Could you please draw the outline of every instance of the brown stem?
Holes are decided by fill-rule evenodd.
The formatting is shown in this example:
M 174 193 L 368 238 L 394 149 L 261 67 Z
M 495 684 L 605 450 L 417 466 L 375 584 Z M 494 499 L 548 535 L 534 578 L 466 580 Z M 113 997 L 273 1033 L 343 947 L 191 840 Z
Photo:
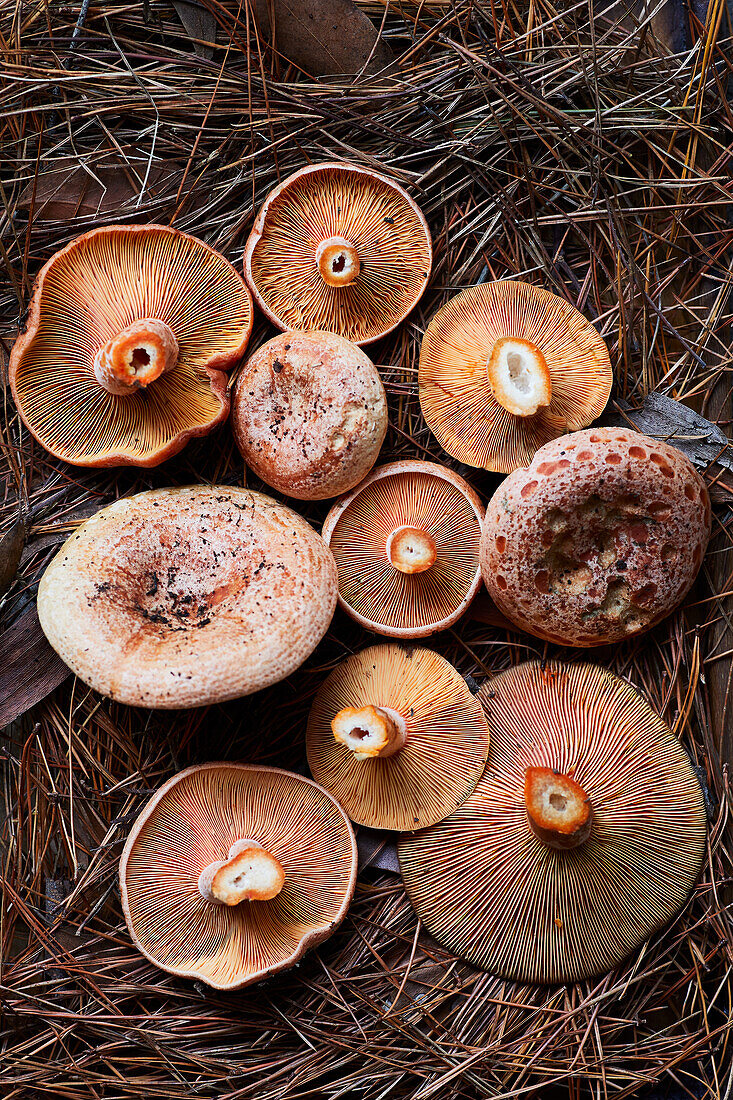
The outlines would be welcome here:
M 584 843 L 589 837 L 592 826 L 592 810 L 590 800 L 581 786 L 569 775 L 565 775 L 544 767 L 527 768 L 525 775 L 525 804 L 530 827 L 535 835 L 547 846 L 557 849 L 572 849 Z
M 126 395 L 148 385 L 174 366 L 178 362 L 179 346 L 175 335 L 167 324 L 152 317 L 133 322 L 119 333 L 97 352 L 93 366 L 95 376 L 100 385 L 109 392 L 116 395 Z
M 358 709 L 345 708 L 336 715 L 331 724 L 334 738 L 354 754 L 354 759 L 361 760 L 390 757 L 404 746 L 406 735 L 404 721 L 398 713 L 390 708 L 369 705 Z
M 230 847 L 227 860 L 211 862 L 201 873 L 198 884 L 200 893 L 206 900 L 218 905 L 235 906 L 244 901 L 269 900 L 275 897 L 282 888 L 285 876 L 284 869 L 275 856 L 252 839 L 240 839 Z

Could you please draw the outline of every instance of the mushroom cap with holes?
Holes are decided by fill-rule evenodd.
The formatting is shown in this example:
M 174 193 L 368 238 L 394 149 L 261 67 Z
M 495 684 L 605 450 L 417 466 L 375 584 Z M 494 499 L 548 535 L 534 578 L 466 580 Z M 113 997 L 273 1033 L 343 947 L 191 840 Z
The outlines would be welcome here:
M 283 330 L 317 329 L 334 332 L 360 345 L 369 343 L 392 331 L 410 312 L 426 289 L 432 265 L 432 242 L 425 218 L 408 193 L 390 178 L 350 163 L 327 162 L 306 166 L 289 177 L 269 194 L 260 210 L 245 249 L 244 274 L 258 304 L 273 323 Z M 325 284 L 316 257 L 319 244 L 328 239 L 350 241 L 360 256 L 359 274 L 350 285 L 337 287 Z
M 347 658 L 328 676 L 317 693 L 309 715 L 306 739 L 309 765 L 315 779 L 330 791 L 353 820 L 368 827 L 403 831 L 418 829 L 447 817 L 468 796 L 480 778 L 487 755 L 488 733 L 482 709 L 460 674 L 441 656 L 428 649 L 388 643 L 371 647 Z M 333 738 L 331 722 L 346 707 L 358 709 L 369 705 L 394 711 L 403 721 L 406 735 L 403 749 L 383 759 L 359 760 Z
M 10 358 L 10 384 L 20 415 L 31 433 L 52 454 L 75 465 L 99 467 L 118 465 L 154 466 L 180 451 L 191 437 L 205 435 L 228 416 L 227 374 L 244 354 L 253 324 L 252 298 L 242 278 L 223 256 L 196 238 L 164 225 L 106 226 L 83 235 L 55 254 L 38 274 L 25 329 L 16 342 Z M 122 396 L 108 392 L 96 382 L 93 366 L 96 354 L 123 329 L 142 319 L 152 317 L 168 325 L 178 342 L 178 359 L 174 368 L 145 388 Z
M 135 946 L 155 965 L 173 974 L 201 980 L 221 991 L 240 988 L 297 964 L 306 951 L 330 936 L 345 916 L 354 891 L 357 869 L 357 847 L 349 820 L 333 798 L 309 779 L 280 769 L 229 763 L 211 763 L 186 769 L 169 780 L 146 805 L 129 834 L 120 862 L 120 882 L 124 915 Z M 244 838 L 254 839 L 277 858 L 286 873 L 282 890 L 269 901 L 244 902 L 234 908 L 205 901 L 198 887 L 200 872 L 211 862 L 224 858 L 234 842 Z
M 671 731 L 635 689 L 605 669 L 585 663 L 570 665 L 554 661 L 522 663 L 486 682 L 477 695 L 486 712 L 490 736 L 489 760 L 477 787 L 456 812 L 437 825 L 398 841 L 399 861 L 408 894 L 427 930 L 440 942 L 474 964 L 506 979 L 544 984 L 575 981 L 611 970 L 680 910 L 700 872 L 706 844 L 706 816 L 702 792 L 687 755 Z M 590 798 L 593 822 L 589 838 L 580 846 L 566 851 L 546 847 L 530 828 L 524 798 L 525 772 L 530 767 L 545 767 L 573 777 Z
M 286 332 L 265 343 L 248 359 L 238 379 L 232 403 L 232 427 L 237 444 L 248 466 L 266 483 L 288 496 L 304 499 L 325 499 L 349 491 L 367 475 L 377 459 L 386 431 L 388 416 L 385 392 L 377 368 L 359 347 L 331 332 Z
M 366 628 L 383 635 L 408 639 L 428 636 L 453 624 L 466 610 L 481 586 L 479 547 L 484 508 L 476 493 L 461 476 L 438 464 L 416 460 L 403 460 L 376 468 L 357 488 L 333 505 L 324 523 L 323 535 L 334 554 L 339 572 L 339 604 L 349 615 Z M 406 527 L 423 529 L 434 545 L 436 556 L 433 566 L 422 572 L 406 573 L 392 567 L 385 548 L 392 533 Z
M 624 428 L 596 428 L 564 436 L 540 448 L 528 468 L 515 471 L 504 480 L 488 504 L 481 545 L 481 566 L 487 590 L 500 611 L 523 630 L 559 644 L 588 647 L 618 641 L 650 628 L 673 610 L 690 590 L 703 559 L 711 529 L 710 501 L 705 484 L 686 456 L 672 446 Z
M 49 642 L 76 675 L 92 688 L 120 702 L 152 708 L 195 707 L 246 695 L 287 677 L 308 657 L 327 630 L 335 608 L 337 576 L 332 555 L 318 534 L 297 513 L 265 496 L 239 487 L 201 485 L 151 491 L 117 501 L 91 517 L 69 538 L 45 572 L 38 593 L 38 616 Z
M 502 280 L 470 287 L 451 298 L 430 321 L 421 346 L 419 368 L 420 404 L 428 426 L 447 452 L 465 464 L 505 473 L 527 464 L 539 447 L 569 430 L 584 428 L 600 415 L 608 400 L 612 383 L 612 370 L 605 342 L 575 306 L 544 289 L 521 281 Z M 550 374 L 552 393 L 550 404 L 528 417 L 515 416 L 497 402 L 488 378 L 487 365 L 497 340 L 510 337 L 529 342 L 541 351 Z

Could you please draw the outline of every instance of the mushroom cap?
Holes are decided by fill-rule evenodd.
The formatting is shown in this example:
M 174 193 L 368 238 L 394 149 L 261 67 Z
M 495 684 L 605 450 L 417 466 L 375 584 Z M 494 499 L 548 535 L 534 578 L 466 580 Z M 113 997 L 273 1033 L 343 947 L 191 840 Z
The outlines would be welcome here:
M 155 708 L 195 707 L 246 695 L 284 678 L 302 664 L 328 629 L 336 603 L 337 573 L 331 553 L 317 533 L 297 513 L 263 495 L 238 487 L 204 485 L 150 491 L 120 500 L 96 513 L 67 540 L 42 577 L 38 594 L 38 615 L 49 642 L 76 675 L 96 690 L 126 704 Z
M 488 505 L 481 543 L 481 565 L 486 588 L 498 608 L 516 625 L 534 635 L 561 644 L 588 647 L 618 641 L 650 628 L 675 608 L 690 589 L 701 564 L 710 534 L 711 514 L 706 485 L 687 458 L 674 447 L 623 428 L 597 428 L 565 436 L 540 448 L 528 468 L 517 470 L 502 482 Z
M 522 663 L 483 684 L 478 696 L 486 712 L 490 734 L 489 760 L 477 788 L 454 814 L 439 824 L 398 842 L 399 860 L 408 894 L 426 928 L 436 939 L 476 965 L 509 980 L 547 984 L 575 981 L 610 970 L 679 911 L 700 871 L 706 843 L 706 817 L 702 792 L 686 753 L 659 716 L 633 688 L 608 671 L 589 664 L 567 665 L 555 661 Z M 524 798 L 525 770 L 536 765 L 570 773 L 591 798 L 593 823 L 589 839 L 581 846 L 564 852 L 549 848 L 530 830 Z
M 267 484 L 292 497 L 303 499 L 322 499 L 346 492 L 359 483 L 373 467 L 386 433 L 388 416 L 385 391 L 376 367 L 360 348 L 332 332 L 286 332 L 265 343 L 247 361 L 238 379 L 232 403 L 232 426 L 236 442 L 248 466 Z
M 417 829 L 441 820 L 456 809 L 474 788 L 481 775 L 487 756 L 488 730 L 481 706 L 471 693 L 463 677 L 440 655 L 428 649 L 388 643 L 371 647 L 347 658 L 328 676 L 317 693 L 309 715 L 306 739 L 309 766 L 315 779 L 329 791 L 355 822 L 369 827 L 402 831 Z M 392 756 L 360 761 L 333 738 L 331 721 L 344 707 L 358 708 L 371 705 L 392 710 L 403 719 L 406 736 L 404 746 Z
M 357 622 L 378 634 L 406 639 L 424 637 L 448 627 L 464 613 L 480 587 L 479 543 L 484 507 L 470 485 L 456 473 L 435 463 L 407 459 L 376 468 L 357 488 L 333 506 L 324 522 L 323 537 L 332 550 L 339 569 L 339 605 Z M 423 528 L 436 544 L 437 560 L 426 572 L 406 573 L 395 568 L 387 558 L 386 547 L 391 532 L 403 527 Z
M 208 245 L 178 230 L 158 225 L 105 226 L 79 237 L 54 255 L 40 271 L 30 305 L 26 330 L 18 337 L 10 358 L 10 384 L 20 415 L 29 430 L 48 452 L 77 466 L 156 465 L 180 451 L 191 437 L 205 435 L 228 416 L 227 373 L 244 354 L 253 323 L 252 299 L 245 282 L 228 261 Z M 124 329 L 140 319 L 153 317 L 169 326 L 179 343 L 178 364 L 147 387 L 122 396 L 109 393 L 96 382 L 93 367 L 95 354 Z
M 350 163 L 328 162 L 303 167 L 270 192 L 259 212 L 245 249 L 243 273 L 261 310 L 281 329 L 314 329 L 334 332 L 360 345 L 370 343 L 394 329 L 414 307 L 427 286 L 432 264 L 432 243 L 426 220 L 412 198 L 395 181 Z M 349 286 L 327 286 L 320 275 L 315 253 L 322 241 L 340 237 L 356 246 L 360 260 L 359 274 Z
M 584 428 L 600 415 L 608 400 L 612 384 L 612 371 L 605 341 L 573 305 L 542 288 L 519 281 L 502 280 L 470 287 L 450 299 L 431 319 L 421 346 L 418 377 L 421 408 L 429 428 L 449 454 L 468 465 L 505 473 L 527 464 L 539 447 L 569 430 Z M 531 416 L 514 416 L 498 403 L 488 379 L 487 364 L 497 340 L 509 337 L 532 343 L 543 355 L 550 375 L 552 391 L 550 403 Z
M 330 936 L 345 916 L 354 891 L 357 869 L 357 848 L 349 818 L 330 795 L 307 778 L 279 769 L 232 763 L 211 763 L 188 768 L 174 776 L 153 796 L 135 822 L 124 848 L 119 869 L 123 910 L 130 934 L 137 948 L 156 966 L 178 976 L 200 979 L 216 989 L 232 991 L 293 966 L 312 947 Z M 274 899 L 230 907 L 205 901 L 198 888 L 199 873 L 212 861 L 223 858 L 238 839 L 253 837 L 285 868 L 284 886 Z

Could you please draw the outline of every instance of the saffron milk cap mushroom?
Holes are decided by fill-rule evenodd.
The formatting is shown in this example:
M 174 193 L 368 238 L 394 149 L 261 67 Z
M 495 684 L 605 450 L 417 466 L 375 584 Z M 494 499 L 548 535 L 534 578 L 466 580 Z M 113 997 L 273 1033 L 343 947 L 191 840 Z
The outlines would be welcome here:
M 432 246 L 429 228 L 419 208 L 403 188 L 385 176 L 350 163 L 329 162 L 309 165 L 292 175 L 270 193 L 259 212 L 245 249 L 244 274 L 259 306 L 274 324 L 283 329 L 332 331 L 360 345 L 374 341 L 394 329 L 414 307 L 426 287 L 432 265 Z
M 238 378 L 232 405 L 232 423 L 235 439 L 247 465 L 265 482 L 286 495 L 302 499 L 320 499 L 337 496 L 356 486 L 369 472 L 377 458 L 386 432 L 388 418 L 385 392 L 376 367 L 360 348 L 339 336 L 325 332 L 286 332 L 267 342 L 249 358 Z
M 587 647 L 620 641 L 650 628 L 678 605 L 693 583 L 703 559 L 711 528 L 710 502 L 705 483 L 684 454 L 668 444 L 622 428 L 597 428 L 564 436 L 542 447 L 527 468 L 516 470 L 502 482 L 488 505 L 481 543 L 481 564 L 487 591 L 500 611 L 521 629 L 559 644 Z
M 92 516 L 67 540 L 42 577 L 38 595 L 38 617 L 50 643 L 77 676 L 96 690 L 126 704 L 155 708 L 196 707 L 246 695 L 285 678 L 307 658 L 328 629 L 335 607 L 337 576 L 333 558 L 320 536 L 297 513 L 261 494 L 237 487 L 202 485 L 146 492 L 118 501 Z
M 471 287 L 450 299 L 430 321 L 421 347 L 419 367 L 419 399 L 428 426 L 447 452 L 470 466 L 505 473 L 527 464 L 540 446 L 568 431 L 585 427 L 600 415 L 608 400 L 612 384 L 612 371 L 606 345 L 594 328 L 573 305 L 542 288 L 520 281 L 501 280 Z
M 120 861 L 120 883 L 124 916 L 134 944 L 153 964 L 172 974 L 201 980 L 219 990 L 238 989 L 296 964 L 306 951 L 330 936 L 345 916 L 353 894 L 357 869 L 357 847 L 349 819 L 331 796 L 309 779 L 280 769 L 229 763 L 211 763 L 188 768 L 174 776 L 152 797 L 132 827 Z
M 317 693 L 308 719 L 307 740 L 308 761 L 314 778 L 332 794 L 353 820 L 368 827 L 405 831 L 423 827 L 445 818 L 468 796 L 480 778 L 488 751 L 488 729 L 481 707 L 458 672 L 443 657 L 427 649 L 388 643 L 370 647 L 347 658 L 329 675 Z
M 352 618 L 374 632 L 392 637 L 419 638 L 449 627 L 464 613 L 481 585 L 478 551 L 484 509 L 477 495 L 462 477 L 437 464 L 412 459 L 379 466 L 356 488 L 333 506 L 324 523 L 323 536 L 336 558 L 339 577 L 339 603 Z
M 678 740 L 635 689 L 608 671 L 592 664 L 522 663 L 484 683 L 478 695 L 488 721 L 490 740 L 488 764 L 475 790 L 452 815 L 436 825 L 398 840 L 399 861 L 409 897 L 427 930 L 441 943 L 476 965 L 509 980 L 547 984 L 576 981 L 611 970 L 679 912 L 699 874 L 706 845 L 706 816 L 702 791 L 688 757 Z
M 196 238 L 162 225 L 128 225 L 99 228 L 76 239 L 46 262 L 37 279 L 24 332 L 17 339 L 10 358 L 10 384 L 20 415 L 31 433 L 52 454 L 75 465 L 97 467 L 119 465 L 154 466 L 180 451 L 191 437 L 205 435 L 228 416 L 227 374 L 245 352 L 253 321 L 252 298 L 242 278 L 224 257 Z

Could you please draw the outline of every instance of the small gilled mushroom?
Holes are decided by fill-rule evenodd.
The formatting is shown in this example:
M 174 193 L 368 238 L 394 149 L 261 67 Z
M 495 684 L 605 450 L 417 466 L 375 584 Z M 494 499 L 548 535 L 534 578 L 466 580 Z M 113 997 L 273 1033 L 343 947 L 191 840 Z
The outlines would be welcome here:
M 677 606 L 689 590 L 702 562 L 710 533 L 711 513 L 706 485 L 684 454 L 667 444 L 622 428 L 597 428 L 567 435 L 540 448 L 528 468 L 516 470 L 502 482 L 488 505 L 481 544 L 481 565 L 487 590 L 499 610 L 521 629 L 556 643 L 586 647 L 616 642 L 649 629 Z
M 606 345 L 590 323 L 571 304 L 540 287 L 517 281 L 499 281 L 472 287 L 453 297 L 431 320 L 422 343 L 419 367 L 420 403 L 428 426 L 448 453 L 468 465 L 505 473 L 527 464 L 540 446 L 570 430 L 582 429 L 599 416 L 608 401 L 612 383 L 612 371 Z
M 248 466 L 265 482 L 286 495 L 302 499 L 320 499 L 336 496 L 351 489 L 367 475 L 377 458 L 387 429 L 387 406 L 384 388 L 376 368 L 362 350 L 340 336 L 325 332 L 288 332 L 271 339 L 249 358 L 237 382 L 232 406 L 232 426 L 237 444 Z
M 258 215 L 245 249 L 244 266 L 246 280 L 263 312 L 281 329 L 321 330 L 334 332 L 358 344 L 370 343 L 394 329 L 414 307 L 426 287 L 432 264 L 432 244 L 426 221 L 411 197 L 393 180 L 352 164 L 327 162 L 308 166 L 292 175 L 270 193 Z
M 322 534 L 336 558 L 339 576 L 339 603 L 352 618 L 377 634 L 403 638 L 422 638 L 451 625 L 463 614 L 481 585 L 478 554 L 483 508 L 477 495 L 462 477 L 439 465 L 414 459 L 387 464 L 373 471 L 356 489 L 334 505 L 326 519 Z
M 399 860 L 408 894 L 427 930 L 442 944 L 477 965 L 508 980 L 553 984 L 579 980 L 611 970 L 680 910 L 699 873 L 707 841 L 704 798 L 686 752 L 665 724 L 632 687 L 599 666 L 551 662 L 522 663 L 486 682 L 477 694 L 487 716 L 491 744 L 486 768 L 475 790 L 448 819 L 398 842 Z
M 330 795 L 307 778 L 278 769 L 227 763 L 211 763 L 186 769 L 169 780 L 145 806 L 128 837 L 120 863 L 120 882 L 124 915 L 134 944 L 153 964 L 172 974 L 202 980 L 218 990 L 238 989 L 296 964 L 307 950 L 329 937 L 344 917 L 353 894 L 357 868 L 356 842 L 348 818 Z
M 10 361 L 10 382 L 18 410 L 28 429 L 49 452 L 77 466 L 156 465 L 180 451 L 190 438 L 208 433 L 228 415 L 227 372 L 244 354 L 252 327 L 252 300 L 244 281 L 226 259 L 198 239 L 162 225 L 106 226 L 81 236 L 50 258 L 39 274 L 30 306 L 27 326 L 14 345 Z
M 42 577 L 38 595 L 38 613 L 43 630 L 54 649 L 85 683 L 120 702 L 152 708 L 195 707 L 246 695 L 285 678 L 307 658 L 327 630 L 335 608 L 337 576 L 333 558 L 320 536 L 295 512 L 261 494 L 240 488 L 204 485 L 153 491 L 122 499 L 98 512 L 68 539 Z
M 330 792 L 354 821 L 370 827 L 402 831 L 417 829 L 441 820 L 449 814 L 471 793 L 480 777 L 487 756 L 488 732 L 482 709 L 457 671 L 441 656 L 427 649 L 403 647 L 393 643 L 376 645 L 347 658 L 326 679 L 316 695 L 309 717 L 306 737 L 309 765 L 314 778 Z

